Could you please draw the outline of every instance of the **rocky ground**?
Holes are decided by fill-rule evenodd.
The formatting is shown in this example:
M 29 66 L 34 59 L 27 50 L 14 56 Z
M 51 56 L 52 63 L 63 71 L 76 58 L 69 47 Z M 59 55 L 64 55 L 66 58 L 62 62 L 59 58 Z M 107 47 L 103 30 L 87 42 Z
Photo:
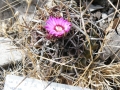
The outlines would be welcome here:
M 59 0 L 0 0 L 0 89 L 2 90 L 4 86 L 5 77 L 9 74 L 20 76 L 25 76 L 47 81 L 51 81 L 65 84 L 77 86 L 84 87 L 96 90 L 120 90 L 120 61 L 119 63 L 120 57 L 120 27 L 119 23 L 120 17 L 120 4 L 119 0 Z M 70 32 L 61 38 L 48 38 L 48 34 L 44 27 L 47 19 L 50 15 L 55 16 L 60 16 L 71 22 L 72 26 Z

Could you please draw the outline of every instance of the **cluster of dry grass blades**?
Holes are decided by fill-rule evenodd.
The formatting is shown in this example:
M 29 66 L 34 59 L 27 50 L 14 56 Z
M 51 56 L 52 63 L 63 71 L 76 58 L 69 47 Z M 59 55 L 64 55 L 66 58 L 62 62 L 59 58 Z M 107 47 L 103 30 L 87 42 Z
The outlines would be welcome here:
M 106 33 L 99 26 L 99 24 L 91 19 L 91 14 L 88 10 L 89 7 L 94 0 L 88 0 L 89 1 L 88 5 L 84 5 L 87 0 L 79 0 L 79 5 L 77 5 L 76 0 L 11 0 L 11 2 L 8 0 L 0 0 L 6 4 L 0 8 L 0 14 L 6 11 L 11 13 L 11 17 L 4 19 L 1 18 L 0 23 L 0 37 L 7 37 L 13 40 L 14 44 L 20 49 L 21 49 L 25 52 L 26 56 L 21 62 L 17 62 L 0 67 L 0 88 L 3 89 L 6 74 L 11 74 L 21 76 L 31 77 L 42 80 L 56 82 L 71 85 L 85 87 L 90 88 L 96 90 L 118 90 L 120 86 L 120 61 L 115 62 L 112 60 L 104 60 L 100 58 L 101 51 L 103 47 Z M 57 38 L 47 39 L 47 33 L 44 28 L 45 22 L 50 15 L 56 16 L 57 15 L 61 15 L 72 23 L 72 27 L 69 33 L 65 36 L 61 38 Z M 113 4 L 111 5 L 110 0 L 107 0 L 110 5 L 115 8 L 115 13 L 119 12 Z M 19 9 L 20 4 L 25 4 L 24 10 Z M 32 8 L 34 10 L 29 10 Z M 3 17 L 3 15 L 0 16 Z

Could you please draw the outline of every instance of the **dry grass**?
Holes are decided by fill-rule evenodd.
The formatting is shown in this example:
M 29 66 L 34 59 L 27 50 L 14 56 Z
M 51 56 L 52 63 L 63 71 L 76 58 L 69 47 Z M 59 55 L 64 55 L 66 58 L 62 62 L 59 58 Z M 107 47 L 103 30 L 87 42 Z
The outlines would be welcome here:
M 81 0 L 80 5 L 80 7 L 78 7 L 74 0 L 69 1 L 63 0 L 54 0 L 53 5 L 58 6 L 53 9 L 49 6 L 50 2 L 50 0 L 48 4 L 47 0 L 46 0 L 39 6 L 36 5 L 36 8 L 34 8 L 33 17 L 32 16 L 28 17 L 29 15 L 29 9 L 31 5 L 31 2 L 27 2 L 27 0 L 26 0 L 27 4 L 26 5 L 28 4 L 27 8 L 25 12 L 22 12 L 22 14 L 17 14 L 17 13 L 13 11 L 16 9 L 15 6 L 16 5 L 23 2 L 18 1 L 18 2 L 7 3 L 7 6 L 12 13 L 12 14 L 11 18 L 5 20 L 1 20 L 1 26 L 0 36 L 5 37 L 11 38 L 14 42 L 14 44 L 24 51 L 26 54 L 26 58 L 21 61 L 23 62 L 17 62 L 16 64 L 12 64 L 1 67 L 0 75 L 1 75 L 0 82 L 0 86 L 1 90 L 3 87 L 5 76 L 8 74 L 12 74 L 22 76 L 33 77 L 42 80 L 48 81 L 52 81 L 65 84 L 78 86 L 85 87 L 97 90 L 117 90 L 120 86 L 120 69 L 119 71 L 120 66 L 120 62 L 118 61 L 109 63 L 110 59 L 106 60 L 102 60 L 100 57 L 101 50 L 103 47 L 105 34 L 104 30 L 101 29 L 97 23 L 97 22 L 93 23 L 93 22 L 90 18 L 91 14 L 87 11 L 89 6 L 92 2 L 92 0 L 91 1 L 87 7 L 83 5 Z M 71 30 L 65 37 L 58 39 L 52 38 L 54 39 L 47 39 L 46 37 L 46 33 L 44 27 L 45 22 L 49 15 L 56 15 L 56 12 L 58 16 L 58 14 L 62 14 L 64 18 L 68 19 L 72 24 L 72 26 Z M 6 8 L 0 8 L 2 14 L 2 11 L 6 11 Z M 112 6 L 117 10 L 113 13 L 120 12 L 115 8 L 117 7 Z M 19 19 L 20 15 L 23 18 Z M 110 0 L 108 0 L 110 4 Z M 55 9 L 58 8 L 57 10 Z M 29 19 L 31 20 L 26 20 Z

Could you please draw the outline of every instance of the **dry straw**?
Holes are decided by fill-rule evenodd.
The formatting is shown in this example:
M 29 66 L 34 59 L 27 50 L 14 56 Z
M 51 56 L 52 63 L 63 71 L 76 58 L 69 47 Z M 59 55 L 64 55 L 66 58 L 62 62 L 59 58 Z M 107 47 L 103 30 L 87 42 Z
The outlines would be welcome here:
M 84 0 L 80 0 L 79 4 L 81 5 L 77 6 L 76 0 L 34 0 L 29 3 L 28 4 L 28 0 L 24 1 L 19 0 L 12 2 L 6 2 L 6 8 L 0 7 L 0 14 L 8 9 L 12 13 L 9 19 L 0 20 L 0 21 L 5 23 L 8 27 L 4 29 L 4 33 L 0 32 L 0 36 L 11 38 L 16 46 L 23 50 L 26 54 L 26 58 L 19 62 L 15 62 L 15 63 L 0 67 L 1 68 L 0 73 L 1 73 L 0 82 L 0 88 L 3 89 L 4 81 L 6 74 L 12 74 L 22 76 L 33 77 L 37 79 L 48 81 L 52 81 L 60 83 L 78 86 L 90 88 L 96 90 L 112 90 L 120 87 L 120 73 L 119 71 L 120 65 L 118 60 L 116 63 L 103 60 L 99 57 L 102 49 L 105 35 L 104 30 L 101 29 L 97 23 L 100 22 L 93 23 L 90 17 L 91 13 L 87 11 L 89 7 L 93 0 L 89 3 L 88 8 L 85 4 Z M 19 9 L 21 4 L 25 4 L 27 9 L 25 10 Z M 48 39 L 48 34 L 57 37 L 62 37 L 60 38 L 52 38 Z M 117 12 L 118 12 L 117 8 L 112 4 Z M 20 14 L 15 15 L 16 10 Z M 54 18 L 58 16 L 61 16 L 61 18 Z M 58 24 L 60 26 L 54 26 Z M 69 28 L 71 24 L 71 29 Z M 98 21 L 105 20 L 103 19 Z M 56 32 L 60 31 L 61 33 Z M 108 0 L 110 4 L 110 0 Z M 56 24 L 52 23 L 55 22 Z M 67 34 L 64 36 L 62 35 Z M 3 2 L 3 0 L 0 1 Z

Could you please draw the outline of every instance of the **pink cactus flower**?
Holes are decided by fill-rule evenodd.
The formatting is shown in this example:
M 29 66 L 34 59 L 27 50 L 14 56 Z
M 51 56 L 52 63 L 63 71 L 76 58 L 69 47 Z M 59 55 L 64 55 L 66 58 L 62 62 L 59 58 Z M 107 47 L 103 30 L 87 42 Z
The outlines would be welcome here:
M 50 16 L 52 17 L 48 17 L 50 18 L 46 21 L 45 29 L 48 31 L 49 35 L 53 36 L 54 37 L 62 37 L 63 36 L 70 31 L 71 25 L 71 23 L 61 17 L 62 18 L 54 17 Z

